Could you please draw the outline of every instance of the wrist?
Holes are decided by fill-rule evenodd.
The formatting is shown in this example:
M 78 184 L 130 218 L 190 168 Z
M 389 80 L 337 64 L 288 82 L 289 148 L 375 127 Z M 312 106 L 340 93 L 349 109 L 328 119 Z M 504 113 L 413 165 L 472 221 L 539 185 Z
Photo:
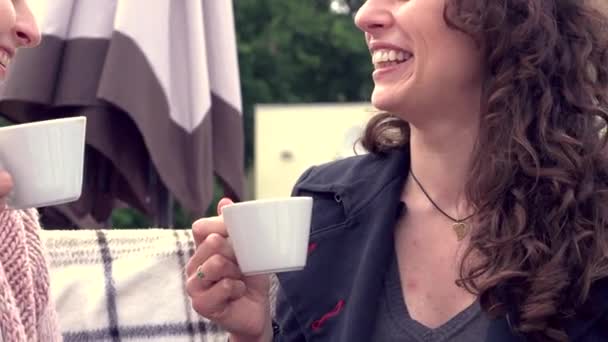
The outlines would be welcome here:
M 257 337 L 239 335 L 235 334 L 230 334 L 229 342 L 273 342 L 273 328 L 270 321 L 266 326 L 261 336 Z

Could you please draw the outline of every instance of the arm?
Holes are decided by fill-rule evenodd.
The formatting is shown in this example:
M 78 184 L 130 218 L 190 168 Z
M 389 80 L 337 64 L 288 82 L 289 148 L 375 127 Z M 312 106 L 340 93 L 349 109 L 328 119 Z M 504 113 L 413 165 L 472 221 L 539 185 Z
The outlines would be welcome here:
M 57 317 L 53 301 L 50 298 L 45 310 L 43 311 L 41 316 L 39 317 L 37 330 L 38 332 L 38 341 L 53 342 L 60 342 L 63 340 L 59 326 Z
M 254 340 L 250 338 L 240 337 L 235 335 L 231 335 L 228 342 L 305 342 L 305 338 L 301 332 L 300 326 L 296 319 L 292 309 L 279 286 L 278 291 L 271 291 L 271 297 L 270 304 L 274 305 L 275 310 L 273 319 L 269 320 L 264 332 L 263 336 Z
M 61 330 L 60 330 L 55 307 L 50 292 L 50 278 L 48 272 L 47 262 L 39 232 L 41 228 L 39 224 L 39 213 L 34 209 L 28 209 L 20 212 L 27 241 L 31 272 L 33 276 L 34 293 L 37 310 L 37 329 L 39 341 L 56 342 L 62 341 Z

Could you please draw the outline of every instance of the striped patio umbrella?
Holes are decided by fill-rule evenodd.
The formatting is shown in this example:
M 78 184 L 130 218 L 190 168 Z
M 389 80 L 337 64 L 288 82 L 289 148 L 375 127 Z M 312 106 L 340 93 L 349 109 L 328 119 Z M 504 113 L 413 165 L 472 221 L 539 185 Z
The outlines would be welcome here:
M 204 212 L 212 199 L 214 174 L 222 180 L 229 195 L 239 199 L 244 195 L 242 110 L 232 0 L 30 0 L 43 36 L 41 47 L 19 51 L 11 66 L 8 78 L 0 90 L 0 114 L 15 122 L 26 122 L 66 116 L 87 115 L 88 121 L 85 187 L 80 201 L 57 208 L 67 217 L 77 220 L 89 215 L 98 221 L 106 220 L 117 199 L 154 216 L 165 201 L 160 190 L 164 188 L 189 211 L 199 215 Z

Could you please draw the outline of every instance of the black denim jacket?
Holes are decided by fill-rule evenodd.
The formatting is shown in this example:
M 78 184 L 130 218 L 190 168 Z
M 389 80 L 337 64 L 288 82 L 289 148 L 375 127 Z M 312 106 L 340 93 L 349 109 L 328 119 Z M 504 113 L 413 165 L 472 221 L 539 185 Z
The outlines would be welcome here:
M 390 152 L 382 156 L 368 155 L 353 157 L 309 169 L 300 178 L 294 188 L 293 196 L 312 196 L 314 200 L 309 252 L 306 269 L 296 272 L 279 274 L 280 287 L 277 302 L 275 322 L 275 341 L 286 342 L 321 341 L 334 342 L 369 342 L 375 326 L 378 299 L 381 293 L 384 275 L 394 250 L 393 232 L 397 217 L 400 213 L 400 197 L 403 185 L 409 169 L 409 153 L 405 147 Z M 576 316 L 564 323 L 571 341 L 589 342 L 594 341 L 608 341 L 608 282 L 600 281 L 593 287 L 590 299 L 593 311 L 586 317 Z M 493 320 L 485 338 L 487 342 L 526 341 L 524 337 L 514 334 L 510 326 L 517 318 L 515 309 L 511 308 L 508 315 Z

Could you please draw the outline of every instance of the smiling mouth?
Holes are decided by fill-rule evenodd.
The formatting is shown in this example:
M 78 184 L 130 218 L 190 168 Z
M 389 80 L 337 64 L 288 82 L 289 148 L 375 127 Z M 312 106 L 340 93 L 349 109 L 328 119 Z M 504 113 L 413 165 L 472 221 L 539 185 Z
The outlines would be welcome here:
M 389 49 L 375 50 L 372 55 L 372 61 L 375 69 L 380 69 L 404 63 L 413 58 L 413 54 L 407 51 L 393 50 Z

